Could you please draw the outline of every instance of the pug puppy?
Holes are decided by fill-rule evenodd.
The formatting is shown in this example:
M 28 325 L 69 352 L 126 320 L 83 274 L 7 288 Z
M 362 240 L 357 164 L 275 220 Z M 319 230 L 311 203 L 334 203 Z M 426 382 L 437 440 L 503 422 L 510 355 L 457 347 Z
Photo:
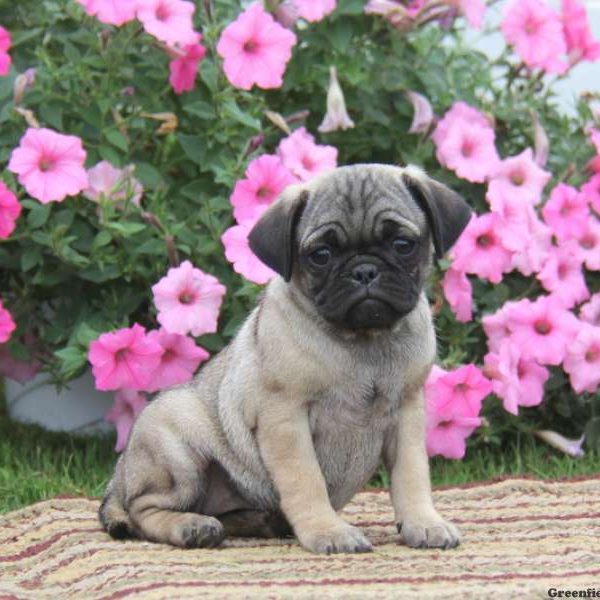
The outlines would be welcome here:
M 287 188 L 256 224 L 249 237 L 250 247 L 260 260 L 277 272 L 234 340 L 205 366 L 192 382 L 163 392 L 137 417 L 126 449 L 117 464 L 100 509 L 101 524 L 113 538 L 134 537 L 188 548 L 217 546 L 227 536 L 284 536 L 294 533 L 303 547 L 316 553 L 367 552 L 373 547 L 363 533 L 336 514 L 367 482 L 383 462 L 391 474 L 391 498 L 400 537 L 411 547 L 454 548 L 460 541 L 459 531 L 436 512 L 432 499 L 426 450 L 423 386 L 435 358 L 436 342 L 429 305 L 423 290 L 434 252 L 441 257 L 454 243 L 470 219 L 470 208 L 458 195 L 412 166 L 358 165 L 334 169 L 313 180 Z

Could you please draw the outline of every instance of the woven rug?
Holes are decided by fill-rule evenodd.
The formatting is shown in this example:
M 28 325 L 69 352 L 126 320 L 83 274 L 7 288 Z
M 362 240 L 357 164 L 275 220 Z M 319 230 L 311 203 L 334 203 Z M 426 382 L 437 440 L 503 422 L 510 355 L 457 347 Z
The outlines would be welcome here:
M 546 598 L 548 589 L 581 590 L 591 587 L 600 591 L 600 477 L 557 482 L 517 479 L 435 490 L 438 510 L 462 528 L 464 545 L 452 550 L 417 550 L 398 545 L 388 495 L 385 491 L 369 491 L 359 494 L 343 513 L 348 521 L 365 529 L 376 547 L 372 554 L 319 556 L 305 552 L 292 540 L 229 540 L 219 550 L 185 550 L 137 541 L 115 542 L 100 530 L 96 518 L 98 500 L 81 498 L 56 499 L 38 503 L 0 518 L 0 599 L 82 598 L 86 600 L 126 598 L 162 599 L 197 598 L 311 598 L 376 599 L 399 598 Z

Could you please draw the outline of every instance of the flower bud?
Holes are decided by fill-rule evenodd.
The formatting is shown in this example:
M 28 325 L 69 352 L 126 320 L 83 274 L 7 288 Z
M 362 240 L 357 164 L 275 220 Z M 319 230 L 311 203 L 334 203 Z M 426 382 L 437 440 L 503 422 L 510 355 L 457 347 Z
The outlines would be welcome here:
M 330 69 L 330 81 L 327 96 L 327 112 L 321 124 L 317 130 L 323 133 L 335 131 L 340 129 L 344 130 L 355 127 L 354 123 L 347 113 L 343 92 L 337 78 L 337 73 L 336 68 L 332 66 Z
M 425 134 L 429 131 L 433 124 L 435 117 L 430 103 L 426 97 L 414 91 L 409 90 L 404 93 L 413 106 L 414 112 L 413 119 L 410 127 L 407 133 L 414 134 Z
M 534 162 L 543 168 L 547 162 L 549 154 L 549 140 L 547 135 L 539 120 L 537 113 L 531 110 L 531 115 L 534 131 Z
M 19 106 L 21 103 L 24 95 L 27 90 L 32 87 L 36 77 L 37 71 L 35 68 L 29 68 L 23 73 L 18 75 L 15 79 L 13 89 L 14 106 Z
M 584 455 L 582 447 L 585 437 L 583 434 L 578 440 L 569 439 L 556 432 L 549 430 L 540 430 L 532 433 L 541 439 L 551 446 L 559 450 L 568 455 L 575 457 L 580 457 Z
M 274 18 L 283 26 L 291 30 L 295 25 L 299 18 L 299 11 L 293 0 L 284 0 L 275 10 L 273 14 Z

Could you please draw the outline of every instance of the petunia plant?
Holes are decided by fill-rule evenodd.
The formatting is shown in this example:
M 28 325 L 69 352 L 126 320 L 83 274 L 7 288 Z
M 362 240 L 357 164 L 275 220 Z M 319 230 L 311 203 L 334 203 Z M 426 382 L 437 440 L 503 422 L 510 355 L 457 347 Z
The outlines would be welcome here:
M 587 448 L 600 448 L 600 135 L 599 88 L 576 100 L 569 114 L 558 108 L 554 86 L 582 62 L 600 60 L 600 43 L 593 35 L 581 0 L 562 0 L 559 11 L 547 0 L 508 0 L 498 21 L 483 0 L 23 0 L 0 10 L 0 358 L 0 373 L 24 382 L 43 369 L 61 386 L 91 368 L 97 388 L 115 392 L 115 403 L 106 417 L 117 429 L 117 450 L 124 448 L 132 421 L 157 391 L 189 380 L 202 363 L 227 343 L 253 304 L 261 287 L 276 275 L 250 252 L 247 236 L 255 222 L 289 184 L 308 180 L 337 165 L 365 162 L 415 164 L 461 193 L 473 206 L 474 216 L 455 247 L 436 267 L 429 293 L 439 332 L 439 360 L 426 385 L 428 452 L 461 459 L 469 444 L 498 445 L 531 434 L 578 456 L 585 433 Z M 493 61 L 464 42 L 472 29 L 501 33 L 506 46 Z

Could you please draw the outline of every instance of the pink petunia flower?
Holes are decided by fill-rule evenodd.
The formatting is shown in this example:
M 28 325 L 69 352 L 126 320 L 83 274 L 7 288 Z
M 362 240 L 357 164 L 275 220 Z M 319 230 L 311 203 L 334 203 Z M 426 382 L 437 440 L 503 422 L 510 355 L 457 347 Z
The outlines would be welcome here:
M 569 374 L 572 387 L 578 393 L 586 392 L 594 393 L 600 385 L 600 327 L 596 327 L 586 323 L 582 325 L 575 339 L 569 346 L 567 350 L 563 365 L 564 370 Z
M 479 413 L 481 406 L 482 392 L 492 388 L 490 383 L 481 391 L 475 392 L 467 381 L 471 375 L 470 369 L 460 368 L 458 377 L 455 372 L 448 373 L 434 365 L 425 387 L 426 413 L 426 445 L 429 456 L 441 455 L 448 458 L 459 459 L 464 456 L 466 449 L 466 440 L 481 423 Z M 466 366 L 475 368 L 472 364 Z
M 491 175 L 487 195 L 491 201 L 499 201 L 503 198 L 508 198 L 536 205 L 540 202 L 543 189 L 551 177 L 550 173 L 540 168 L 535 162 L 531 148 L 527 148 L 518 155 L 505 159 L 498 163 L 495 170 Z
M 292 49 L 297 40 L 295 34 L 279 24 L 265 10 L 260 3 L 255 2 L 250 6 L 233 22 L 228 25 L 222 33 L 217 45 L 217 52 L 224 60 L 223 68 L 230 83 L 236 87 L 248 90 L 254 85 L 264 89 L 269 89 L 281 87 L 286 66 L 292 55 Z
M 533 68 L 540 68 L 547 72 L 561 74 L 567 70 L 568 64 L 560 58 L 567 50 L 561 18 L 549 5 L 542 0 L 512 0 L 506 7 L 501 28 L 503 34 L 507 42 L 514 46 L 516 52 L 526 65 Z
M 483 19 L 486 6 L 484 0 L 443 0 L 445 4 L 455 7 L 467 20 L 471 26 L 477 29 L 481 28 L 483 24 Z
M 579 327 L 578 320 L 569 310 L 565 308 L 561 300 L 553 295 L 540 297 L 535 301 L 521 300 L 511 307 L 508 317 L 507 325 L 511 332 L 511 340 L 521 348 L 523 358 L 534 360 L 543 365 L 558 365 L 563 361 L 569 345 L 576 335 Z
M 159 40 L 170 45 L 178 45 L 182 47 L 197 43 L 199 35 L 193 28 L 193 15 L 195 11 L 195 3 L 185 0 L 137 0 L 137 17 L 141 22 L 145 31 Z
M 216 332 L 219 312 L 226 289 L 217 278 L 194 267 L 191 262 L 186 260 L 177 267 L 169 269 L 166 276 L 152 287 L 155 305 L 158 310 L 157 321 L 169 332 L 183 334 L 190 332 L 195 336 Z
M 482 322 L 483 328 L 487 337 L 487 341 L 488 349 L 493 353 L 499 353 L 501 348 L 504 343 L 509 341 L 513 332 L 511 325 L 511 311 L 517 306 L 517 302 L 513 301 L 507 301 L 503 306 L 494 313 L 487 315 L 482 318 Z M 524 303 L 529 303 L 529 300 L 523 300 Z
M 581 237 L 587 226 L 589 215 L 589 207 L 585 196 L 581 194 L 574 188 L 564 183 L 559 183 L 552 191 L 548 200 L 542 210 L 544 220 L 551 228 L 559 240 L 563 240 Z
M 589 323 L 597 327 L 600 327 L 600 293 L 595 293 L 587 303 L 581 306 L 579 314 L 579 317 L 581 321 Z
M 444 166 L 455 171 L 458 176 L 473 182 L 483 182 L 494 171 L 499 160 L 495 146 L 495 136 L 494 131 L 486 117 L 476 109 L 463 102 L 456 102 L 438 123 L 432 135 L 437 150 L 436 154 L 439 162 Z
M 450 109 L 445 113 L 443 118 L 438 123 L 435 130 L 431 136 L 436 146 L 442 143 L 444 139 L 454 127 L 461 127 L 464 123 L 468 123 L 493 130 L 493 124 L 485 114 L 464 102 L 460 101 L 454 103 Z
M 587 12 L 585 6 L 577 0 L 561 0 L 562 14 L 562 21 L 567 50 L 571 64 L 574 64 L 582 60 L 594 61 L 600 57 L 600 41 L 594 39 L 589 25 Z
M 581 188 L 581 193 L 597 214 L 600 215 L 600 173 L 597 173 L 590 178 Z
M 254 223 L 250 221 L 245 221 L 238 225 L 231 227 L 225 231 L 221 238 L 224 247 L 227 260 L 233 264 L 235 272 L 243 276 L 248 280 L 261 285 L 266 283 L 276 276 L 277 274 L 259 260 L 249 247 L 248 240 L 248 236 L 252 228 Z
M 12 62 L 11 56 L 8 53 L 12 42 L 10 34 L 4 27 L 0 26 L 0 76 L 4 76 L 9 73 Z
M 495 135 L 492 129 L 474 124 L 463 122 L 460 127 L 452 127 L 441 143 L 437 145 L 436 156 L 441 165 L 452 170 L 460 177 L 472 182 L 484 182 L 494 170 L 499 159 L 495 146 Z
M 499 283 L 502 279 L 503 274 L 510 269 L 512 253 L 502 245 L 496 230 L 500 217 L 494 213 L 487 213 L 480 216 L 474 215 L 451 251 L 451 257 L 453 261 L 453 268 L 486 279 L 494 283 Z
M 472 320 L 472 286 L 469 280 L 464 273 L 451 267 L 446 272 L 443 279 L 442 284 L 444 295 L 450 306 L 458 321 L 463 322 L 467 322 Z
M 246 178 L 238 181 L 234 188 L 230 201 L 234 209 L 234 216 L 238 223 L 245 221 L 256 221 L 268 206 L 273 203 L 282 191 L 297 180 L 284 165 L 278 156 L 265 154 L 254 160 L 249 164 L 245 172 Z
M 0 239 L 7 239 L 12 233 L 16 226 L 16 221 L 21 214 L 22 208 L 16 196 L 6 185 L 3 181 L 0 181 Z
M 326 16 L 333 12 L 336 7 L 336 0 L 293 0 L 298 10 L 300 16 L 304 19 L 310 22 L 317 22 L 322 20 Z
M 107 161 L 101 161 L 87 171 L 88 179 L 88 187 L 82 192 L 85 197 L 95 202 L 106 201 L 118 203 L 122 204 L 128 200 L 139 207 L 143 192 L 143 188 L 140 182 L 133 177 L 134 165 L 121 169 L 117 168 Z
M 200 43 L 188 44 L 181 56 L 171 61 L 169 67 L 170 73 L 169 82 L 176 94 L 182 94 L 183 92 L 190 91 L 194 89 L 199 64 L 206 55 L 206 48 Z
M 545 265 L 542 270 L 538 273 L 537 278 L 548 292 L 552 292 L 554 297 L 560 300 L 565 308 L 570 308 L 589 298 L 590 293 L 587 287 L 582 267 L 582 259 L 578 257 L 566 246 L 552 247 Z
M 159 366 L 154 372 L 146 390 L 152 392 L 185 383 L 191 379 L 200 364 L 209 358 L 209 353 L 201 347 L 197 346 L 191 338 L 175 333 L 170 333 L 164 329 L 149 332 L 148 338 L 159 343 L 163 350 Z
M 95 17 L 102 23 L 120 26 L 127 22 L 132 21 L 136 15 L 136 4 L 137 0 L 77 0 L 84 8 L 87 14 Z
M 54 201 L 62 201 L 67 196 L 77 195 L 87 187 L 88 180 L 84 165 L 86 153 L 82 146 L 81 139 L 75 136 L 60 134 L 52 130 L 44 128 L 37 129 L 29 128 L 21 139 L 19 147 L 13 150 L 8 166 L 9 170 L 18 175 L 18 182 L 24 186 L 29 195 L 45 204 Z
M 550 375 L 548 369 L 539 365 L 536 361 L 523 359 L 518 345 L 506 341 L 501 345 L 498 353 L 489 353 L 484 358 L 484 374 L 492 380 L 493 390 L 496 395 L 502 399 L 505 410 L 517 416 L 519 406 L 537 406 L 543 401 L 544 385 Z
M 138 415 L 148 404 L 144 395 L 134 390 L 128 389 L 120 389 L 115 395 L 113 405 L 105 415 L 105 419 L 116 426 L 117 434 L 117 439 L 115 447 L 115 452 L 120 452 L 125 449 L 134 422 Z
M 130 328 L 125 328 L 102 334 L 90 344 L 88 355 L 98 390 L 117 390 L 123 388 L 129 388 L 133 390 L 142 390 L 146 388 L 160 362 L 163 350 L 159 343 L 153 340 L 149 339 L 144 328 L 136 323 Z
M 546 262 L 552 246 L 552 230 L 543 223 L 538 217 L 533 207 L 529 207 L 528 214 L 528 232 L 525 237 L 525 245 L 520 251 L 513 254 L 511 267 L 520 271 L 523 275 L 528 276 L 541 270 Z M 502 228 L 500 235 L 503 244 L 509 242 L 505 242 L 506 230 Z
M 16 325 L 9 311 L 5 308 L 4 308 L 2 300 L 0 300 L 0 344 L 7 342 L 10 338 L 13 332 L 16 328 Z
M 514 252 L 524 252 L 528 245 L 531 232 L 531 224 L 533 219 L 537 219 L 537 215 L 533 207 L 510 194 L 501 193 L 497 193 L 492 196 L 488 195 L 487 199 L 490 205 L 492 212 L 501 218 L 497 220 L 496 231 L 503 246 Z
M 439 397 L 436 404 L 438 414 L 442 416 L 449 416 L 457 411 L 461 414 L 475 416 L 480 413 L 482 401 L 492 390 L 492 384 L 474 364 L 468 364 L 446 373 L 434 381 Z
M 281 141 L 277 149 L 277 153 L 280 157 L 284 165 L 294 175 L 302 181 L 307 181 L 322 172 L 335 168 L 337 164 L 337 148 L 326 145 L 319 145 L 314 142 L 314 137 L 303 127 L 297 129 L 289 136 Z
M 585 228 L 577 239 L 570 240 L 564 244 L 584 263 L 587 269 L 596 271 L 600 270 L 600 220 L 590 216 L 588 220 Z

